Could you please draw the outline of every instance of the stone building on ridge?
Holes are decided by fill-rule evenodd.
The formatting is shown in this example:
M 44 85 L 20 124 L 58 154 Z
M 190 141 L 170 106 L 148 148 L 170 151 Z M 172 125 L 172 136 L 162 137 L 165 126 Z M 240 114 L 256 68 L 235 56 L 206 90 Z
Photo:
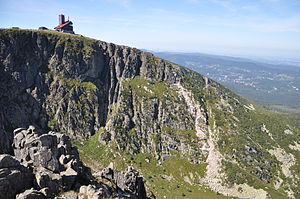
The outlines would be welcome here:
M 69 18 L 66 22 L 65 20 L 65 16 L 62 14 L 60 14 L 59 17 L 59 25 L 57 25 L 54 29 L 60 32 L 71 33 L 71 34 L 75 34 L 73 30 L 73 24 L 70 20 L 69 22 Z

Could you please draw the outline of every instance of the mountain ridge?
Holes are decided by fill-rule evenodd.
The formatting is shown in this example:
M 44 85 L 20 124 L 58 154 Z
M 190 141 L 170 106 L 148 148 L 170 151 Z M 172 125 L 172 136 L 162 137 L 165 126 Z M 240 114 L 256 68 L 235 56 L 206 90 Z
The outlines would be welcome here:
M 11 138 L 12 129 L 32 123 L 42 128 L 54 130 L 69 135 L 78 147 L 81 156 L 87 165 L 99 162 L 104 167 L 112 161 L 119 167 L 131 165 L 141 170 L 147 181 L 146 186 L 160 198 L 165 197 L 181 198 L 179 197 L 195 198 L 201 193 L 210 198 L 222 198 L 216 192 L 226 195 L 238 197 L 261 198 L 299 197 L 297 170 L 299 164 L 298 135 L 300 131 L 283 115 L 269 112 L 260 107 L 244 99 L 212 80 L 188 69 L 136 49 L 120 46 L 75 35 L 63 34 L 50 31 L 10 30 L 0 30 L 1 78 L 0 86 L 1 90 L 1 152 L 8 153 L 12 151 L 7 144 Z M 288 167 L 283 167 L 286 156 L 291 162 Z M 173 164 L 178 165 L 178 170 L 169 167 Z M 212 190 L 216 193 L 210 192 L 206 187 Z

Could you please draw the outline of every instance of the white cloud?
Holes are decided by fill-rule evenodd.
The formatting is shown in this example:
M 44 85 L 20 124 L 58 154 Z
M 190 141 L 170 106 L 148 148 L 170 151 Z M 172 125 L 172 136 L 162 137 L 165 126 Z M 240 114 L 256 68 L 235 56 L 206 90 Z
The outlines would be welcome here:
M 196 4 L 200 3 L 201 0 L 184 0 L 189 3 Z
M 104 0 L 108 2 L 117 4 L 123 7 L 129 8 L 130 6 L 131 8 L 132 2 L 131 0 Z
M 274 20 L 276 19 L 266 21 L 262 23 L 254 24 L 251 26 L 259 31 L 266 32 L 286 32 L 291 31 L 300 32 L 300 15 L 296 15 L 289 18 L 284 19 L 280 19 Z
M 220 6 L 221 6 L 230 11 L 235 11 L 239 8 L 229 0 L 211 0 L 212 2 Z
M 222 7 L 228 11 L 234 13 L 241 10 L 254 11 L 258 10 L 257 9 L 257 5 L 250 4 L 246 3 L 243 4 L 245 5 L 239 5 L 235 2 L 231 0 L 207 0 L 205 1 L 216 5 Z M 206 2 L 203 0 L 184 0 L 187 2 L 193 4 L 199 4 L 203 2 Z
M 242 11 L 243 10 L 250 11 L 257 11 L 258 9 L 259 8 L 255 5 L 244 5 L 246 6 L 241 6 Z

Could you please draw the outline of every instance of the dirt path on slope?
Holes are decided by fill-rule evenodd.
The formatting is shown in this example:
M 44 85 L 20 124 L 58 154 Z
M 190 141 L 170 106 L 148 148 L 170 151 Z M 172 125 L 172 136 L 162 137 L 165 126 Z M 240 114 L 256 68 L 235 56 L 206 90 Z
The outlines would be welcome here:
M 256 189 L 252 187 L 247 184 L 236 185 L 236 184 L 230 186 L 222 185 L 223 179 L 226 179 L 226 174 L 222 172 L 222 167 L 221 162 L 224 158 L 218 150 L 216 146 L 216 137 L 217 132 L 214 126 L 211 130 L 209 126 L 203 127 L 203 124 L 206 124 L 206 119 L 204 113 L 199 104 L 195 99 L 192 93 L 186 89 L 178 83 L 175 85 L 178 90 L 178 92 L 184 99 L 189 108 L 189 112 L 195 117 L 195 125 L 196 135 L 201 139 L 207 139 L 207 144 L 203 148 L 203 150 L 208 151 L 208 156 L 206 161 L 208 165 L 207 166 L 206 176 L 202 180 L 202 182 L 214 191 L 222 194 L 228 196 L 232 196 L 240 198 L 255 199 L 267 199 L 267 192 L 262 189 Z

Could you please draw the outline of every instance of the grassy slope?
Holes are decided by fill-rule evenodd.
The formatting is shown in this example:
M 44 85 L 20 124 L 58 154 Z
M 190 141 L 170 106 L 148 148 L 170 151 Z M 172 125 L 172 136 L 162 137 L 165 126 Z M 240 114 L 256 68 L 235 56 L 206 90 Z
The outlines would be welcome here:
M 216 122 L 220 134 L 219 147 L 225 157 L 232 156 L 231 151 L 236 150 L 240 151 L 236 155 L 237 164 L 233 164 L 229 161 L 224 162 L 224 170 L 228 176 L 227 183 L 235 183 L 239 184 L 246 183 L 256 188 L 262 188 L 266 190 L 272 198 L 286 198 L 284 191 L 287 187 L 275 190 L 272 184 L 275 182 L 275 177 L 271 178 L 269 183 L 259 180 L 257 176 L 249 172 L 259 166 L 267 167 L 271 173 L 276 173 L 281 164 L 272 156 L 266 150 L 278 145 L 288 152 L 296 153 L 287 147 L 292 140 L 298 140 L 297 136 L 299 131 L 297 128 L 291 128 L 296 134 L 287 136 L 282 133 L 286 128 L 294 126 L 293 120 L 288 120 L 287 115 L 268 111 L 259 106 L 255 105 L 255 111 L 245 111 L 244 107 L 240 105 L 234 106 L 235 109 L 234 116 L 239 118 L 240 122 L 234 122 L 231 115 L 226 111 L 219 110 L 216 105 L 219 101 L 219 96 L 212 91 L 207 93 L 200 92 L 198 88 L 191 88 L 194 92 L 195 96 L 203 96 L 207 103 L 205 105 L 213 110 L 213 115 L 209 119 Z M 92 139 L 81 145 L 77 145 L 80 149 L 82 158 L 86 163 L 90 164 L 94 161 L 102 163 L 106 167 L 111 161 L 115 163 L 118 169 L 123 169 L 130 165 L 135 167 L 144 175 L 148 188 L 161 198 L 165 196 L 168 198 L 197 198 L 201 197 L 210 198 L 220 198 L 225 197 L 210 191 L 199 184 L 199 178 L 204 176 L 206 164 L 196 165 L 189 163 L 186 159 L 182 159 L 177 156 L 171 158 L 159 165 L 153 156 L 146 154 L 139 154 L 134 156 L 115 150 L 114 147 L 100 146 L 95 135 Z M 155 92 L 150 93 L 143 89 L 144 84 L 149 86 L 146 81 L 139 77 L 127 82 L 139 96 L 158 97 L 163 93 L 170 92 L 163 83 L 153 83 L 149 88 Z M 253 162 L 249 164 L 242 156 L 246 146 L 256 147 L 263 155 L 254 158 L 259 160 L 259 158 L 265 158 L 266 162 Z M 252 103 L 239 97 L 224 88 L 220 86 L 229 99 L 228 101 L 233 104 L 232 99 L 237 98 L 243 106 L 243 104 L 249 104 Z M 261 128 L 264 123 L 273 135 L 273 139 L 270 139 L 269 135 L 262 133 Z M 185 176 L 190 176 L 191 172 L 195 178 L 192 181 L 192 185 L 184 181 Z M 227 130 L 233 130 L 240 133 L 232 134 L 228 134 Z M 165 179 L 161 175 L 173 176 L 171 180 Z M 236 127 L 232 127 L 232 123 L 236 123 Z M 280 175 L 282 179 L 289 181 Z M 299 167 L 297 163 L 295 170 Z M 149 163 L 144 160 L 149 159 Z M 240 169 L 242 165 L 245 169 Z M 268 165 L 271 161 L 272 165 Z M 187 131 L 186 133 L 192 133 Z
M 101 132 L 100 131 L 87 141 L 83 143 L 76 142 L 74 143 L 79 149 L 81 159 L 88 165 L 97 165 L 97 170 L 106 167 L 110 162 L 114 162 L 115 167 L 120 170 L 124 169 L 128 166 L 132 166 L 138 170 L 145 179 L 147 188 L 153 192 L 159 198 L 173 198 L 171 199 L 182 198 L 197 199 L 202 198 L 213 199 L 232 198 L 220 195 L 211 191 L 205 187 L 197 184 L 196 176 L 202 177 L 204 176 L 206 164 L 198 165 L 191 164 L 186 159 L 182 159 L 177 156 L 169 159 L 160 165 L 158 163 L 152 155 L 146 154 L 140 154 L 133 156 L 123 152 L 112 149 L 114 148 L 100 145 L 98 141 L 98 137 Z M 184 181 L 184 176 L 190 176 L 192 173 L 195 177 L 194 184 L 192 185 Z M 170 180 L 167 176 L 172 176 Z M 147 158 L 150 162 L 146 161 Z
M 208 120 L 211 126 L 216 123 L 219 138 L 218 145 L 220 151 L 226 158 L 224 169 L 228 176 L 227 182 L 241 184 L 246 183 L 257 188 L 266 189 L 272 198 L 286 198 L 284 191 L 288 189 L 289 185 L 293 184 L 291 179 L 285 178 L 281 171 L 281 163 L 277 161 L 275 157 L 269 154 L 268 150 L 274 148 L 280 147 L 288 153 L 293 154 L 296 159 L 296 164 L 291 169 L 295 174 L 299 173 L 299 168 L 300 156 L 299 151 L 291 150 L 288 145 L 295 142 L 300 143 L 299 115 L 295 114 L 285 114 L 268 111 L 264 108 L 240 97 L 224 87 L 218 84 L 213 85 L 213 88 L 209 89 L 205 92 L 197 85 L 201 85 L 201 77 L 187 77 L 185 83 L 186 87 L 190 89 L 197 98 L 203 98 L 205 102 L 205 108 L 212 110 Z M 275 190 L 273 186 L 278 177 L 282 178 L 285 182 L 279 190 Z M 257 154 L 250 154 L 251 158 L 249 160 L 246 148 L 250 146 L 256 148 L 258 152 Z M 299 186 L 295 185 L 292 189 L 295 193 L 295 197 L 299 197 Z M 253 111 L 247 110 L 244 105 L 249 105 L 254 104 L 255 110 Z M 265 172 L 270 179 L 264 180 L 258 180 Z M 283 131 L 287 129 L 292 130 L 293 134 L 287 136 Z M 221 103 L 221 97 L 231 106 L 231 108 Z M 270 134 L 262 131 L 263 124 L 269 130 Z M 264 170 L 262 173 L 260 169 Z
M 81 159 L 88 165 L 98 171 L 107 166 L 110 162 L 114 162 L 117 169 L 122 170 L 129 166 L 132 166 L 137 169 L 143 175 L 149 190 L 153 191 L 158 198 L 190 198 L 188 199 L 205 198 L 213 199 L 216 198 L 229 198 L 213 192 L 204 186 L 200 185 L 200 178 L 204 177 L 207 164 L 192 164 L 186 159 L 180 158 L 178 154 L 175 156 L 168 159 L 161 164 L 156 160 L 152 154 L 145 154 L 141 153 L 133 156 L 127 153 L 117 150 L 114 144 L 104 146 L 99 144 L 98 139 L 99 135 L 104 131 L 101 129 L 87 141 L 82 143 L 74 142 L 75 145 L 79 148 Z M 126 95 L 126 88 L 130 86 L 137 97 L 144 97 L 149 99 L 158 97 L 164 104 L 166 99 L 167 98 L 176 101 L 177 100 L 177 93 L 166 84 L 162 82 L 149 81 L 139 77 L 134 78 L 134 79 L 123 82 L 124 90 L 121 94 Z M 173 131 L 171 133 L 176 133 L 177 136 L 184 136 L 190 138 L 195 137 L 195 130 L 185 130 L 168 129 L 165 131 Z M 183 179 L 189 177 L 191 184 Z

